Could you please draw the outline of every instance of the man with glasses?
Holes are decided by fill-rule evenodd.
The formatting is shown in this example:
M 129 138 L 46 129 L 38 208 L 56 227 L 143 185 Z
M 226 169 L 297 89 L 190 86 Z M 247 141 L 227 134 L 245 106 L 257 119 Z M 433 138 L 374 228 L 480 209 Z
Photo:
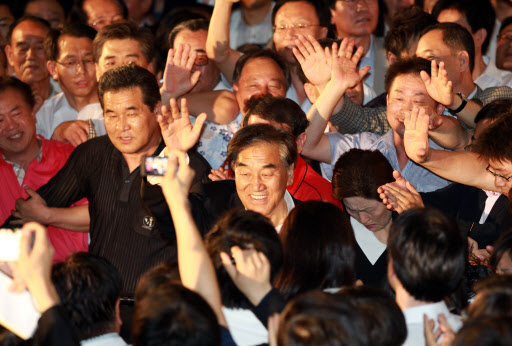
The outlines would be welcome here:
M 93 56 L 92 45 L 95 34 L 93 29 L 84 25 L 77 24 L 64 26 L 62 29 L 49 31 L 44 43 L 45 53 L 48 60 L 47 67 L 51 75 L 60 85 L 62 92 L 47 100 L 37 113 L 37 133 L 48 139 L 53 139 L 70 143 L 75 146 L 85 141 L 89 137 L 94 135 L 93 128 L 98 136 L 106 133 L 103 124 L 98 120 L 102 115 L 96 115 L 96 119 L 82 118 L 79 113 L 85 106 L 98 101 L 96 74 Z

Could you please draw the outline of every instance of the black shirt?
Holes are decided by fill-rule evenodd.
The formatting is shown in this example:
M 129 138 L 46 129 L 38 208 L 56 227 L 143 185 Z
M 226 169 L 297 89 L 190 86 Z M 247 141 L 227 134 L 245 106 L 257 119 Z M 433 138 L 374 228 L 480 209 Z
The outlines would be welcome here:
M 142 181 L 139 168 L 130 173 L 126 162 L 121 152 L 112 144 L 106 135 L 88 141 L 77 147 L 69 158 L 67 164 L 46 184 L 37 191 L 50 207 L 66 207 L 85 196 L 89 200 L 90 228 L 90 242 L 89 251 L 110 261 L 119 271 L 123 280 L 123 295 L 132 296 L 139 278 L 146 270 L 161 262 L 177 259 L 176 242 L 173 224 L 160 187 Z M 195 179 L 201 179 L 204 173 L 208 171 L 208 167 L 202 167 Z M 163 140 L 154 155 L 158 154 L 164 147 Z M 191 159 L 191 165 L 196 161 Z

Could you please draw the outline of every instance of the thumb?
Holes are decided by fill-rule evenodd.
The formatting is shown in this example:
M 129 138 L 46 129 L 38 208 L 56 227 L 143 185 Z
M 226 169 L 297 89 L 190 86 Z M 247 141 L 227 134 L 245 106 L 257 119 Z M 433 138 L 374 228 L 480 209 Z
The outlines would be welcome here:
M 193 88 L 197 83 L 201 74 L 201 71 L 195 71 L 192 75 L 190 79 L 190 81 Z
M 231 257 L 225 252 L 221 252 L 220 255 L 221 260 L 224 267 L 226 271 L 233 281 L 236 276 L 237 271 L 235 266 L 232 262 Z
M 36 192 L 28 186 L 26 184 L 24 188 L 28 195 L 33 198 L 39 196 L 37 192 Z

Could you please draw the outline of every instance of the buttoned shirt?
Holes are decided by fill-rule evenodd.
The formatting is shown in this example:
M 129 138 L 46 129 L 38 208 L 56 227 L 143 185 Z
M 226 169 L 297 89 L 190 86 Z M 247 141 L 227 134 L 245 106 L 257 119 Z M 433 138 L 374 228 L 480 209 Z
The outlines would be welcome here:
M 489 57 L 484 56 L 483 58 L 485 63 L 487 66 L 483 72 L 474 82 L 484 89 L 491 87 L 503 86 L 507 86 L 512 87 L 512 72 L 503 70 L 497 68 L 494 62 L 490 61 Z

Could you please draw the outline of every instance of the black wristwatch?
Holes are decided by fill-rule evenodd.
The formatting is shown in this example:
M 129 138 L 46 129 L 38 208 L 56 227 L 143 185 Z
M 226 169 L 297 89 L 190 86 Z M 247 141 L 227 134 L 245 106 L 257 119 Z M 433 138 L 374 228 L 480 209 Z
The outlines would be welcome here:
M 456 109 L 455 110 L 449 109 L 447 110 L 453 115 L 455 115 L 461 112 L 465 107 L 467 103 L 467 98 L 460 92 L 456 93 L 460 98 L 462 102 L 460 106 Z

